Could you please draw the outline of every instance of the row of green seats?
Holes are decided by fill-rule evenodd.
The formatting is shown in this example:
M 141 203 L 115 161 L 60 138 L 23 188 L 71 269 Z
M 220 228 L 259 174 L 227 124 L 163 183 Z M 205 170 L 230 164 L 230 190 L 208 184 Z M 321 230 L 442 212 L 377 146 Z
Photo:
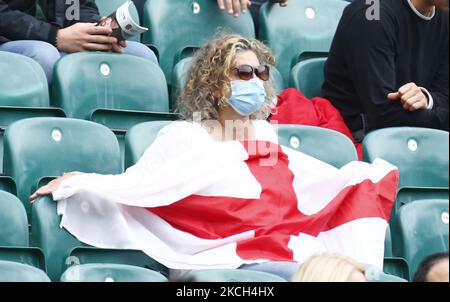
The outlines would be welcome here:
M 399 170 L 399 184 L 396 201 L 392 212 L 390 226 L 392 234 L 391 253 L 395 255 L 400 255 L 408 260 L 411 277 L 422 259 L 431 254 L 449 250 L 448 215 L 449 201 L 449 133 L 445 131 L 421 128 L 399 127 L 382 129 L 368 133 L 363 142 L 363 157 L 365 161 L 370 162 L 377 158 L 381 158 L 397 166 Z M 410 238 L 414 238 L 416 245 L 410 244 Z
M 60 278 L 60 282 L 168 282 L 167 278 L 160 274 L 154 271 L 134 266 L 117 264 L 86 264 L 73 266 L 67 269 Z M 0 260 L 0 282 L 51 282 L 49 276 L 42 270 L 29 265 L 16 262 L 6 261 Z
M 3 166 L 3 135 L 6 128 L 15 121 L 33 117 L 68 117 L 91 120 L 104 125 L 115 131 L 119 138 L 123 136 L 126 131 L 134 125 L 146 121 L 176 119 L 177 115 L 169 112 L 169 101 L 166 80 L 159 66 L 143 59 L 132 56 L 98 52 L 72 54 L 64 57 L 55 65 L 53 94 L 50 99 L 45 75 L 39 64 L 30 58 L 16 54 L 5 52 L 0 52 L 0 70 L 10 75 L 1 81 L 0 86 L 0 173 Z M 0 182 L 0 188 L 15 193 L 14 183 L 3 178 Z
M 156 51 L 162 68 L 170 85 L 172 85 L 172 74 L 178 62 L 187 57 L 191 56 L 193 51 L 218 32 L 235 33 L 248 37 L 255 37 L 255 30 L 252 18 L 249 14 L 242 14 L 237 18 L 224 13 L 219 10 L 215 1 L 205 0 L 190 1 L 178 0 L 161 1 L 157 0 L 147 0 L 144 7 L 144 25 L 150 30 L 142 35 L 142 41 Z M 308 58 L 326 56 L 328 52 L 341 15 L 348 2 L 340 0 L 304 0 L 300 1 L 292 1 L 287 9 L 268 3 L 261 7 L 259 20 L 260 24 L 259 38 L 271 47 L 278 62 L 276 67 L 281 73 L 284 82 L 288 83 L 290 71 L 296 63 Z

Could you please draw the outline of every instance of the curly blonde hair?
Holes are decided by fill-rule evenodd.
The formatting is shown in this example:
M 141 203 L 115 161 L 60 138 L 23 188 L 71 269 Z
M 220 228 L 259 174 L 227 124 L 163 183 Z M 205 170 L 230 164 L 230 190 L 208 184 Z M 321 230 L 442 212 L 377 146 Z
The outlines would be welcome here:
M 177 111 L 183 120 L 193 120 L 193 113 L 201 113 L 201 121 L 208 120 L 218 120 L 220 107 L 226 104 L 227 100 L 225 96 L 231 94 L 231 75 L 236 63 L 236 54 L 243 52 L 250 51 L 254 52 L 261 64 L 275 65 L 275 59 L 270 49 L 258 40 L 231 34 L 225 35 L 221 34 L 209 41 L 197 51 L 194 57 L 192 65 L 188 73 L 187 81 L 182 93 L 178 100 Z M 266 92 L 266 100 L 258 111 L 251 115 L 250 119 L 254 120 L 261 119 L 267 119 L 270 113 L 270 103 L 276 96 L 274 89 L 269 81 L 265 81 L 264 85 Z

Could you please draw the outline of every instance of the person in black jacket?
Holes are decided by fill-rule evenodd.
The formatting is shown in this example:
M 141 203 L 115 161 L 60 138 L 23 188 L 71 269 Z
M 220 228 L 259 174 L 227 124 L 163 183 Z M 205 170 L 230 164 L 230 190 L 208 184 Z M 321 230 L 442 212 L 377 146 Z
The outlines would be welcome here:
M 449 53 L 448 0 L 379 0 L 379 5 L 372 6 L 364 0 L 355 0 L 346 7 L 337 29 L 325 67 L 325 81 L 323 85 L 323 95 L 339 109 L 355 138 L 361 141 L 367 132 L 379 128 L 405 126 L 434 128 L 448 130 L 449 126 L 448 62 Z
M 112 33 L 111 28 L 95 26 L 101 18 L 94 0 L 67 1 L 63 0 L 48 0 L 45 11 L 46 21 L 42 21 L 35 17 L 37 0 L 0 0 L 0 51 L 6 51 L 21 54 L 33 58 L 42 66 L 51 85 L 53 67 L 57 60 L 66 53 L 85 51 L 111 51 L 119 53 L 123 52 L 145 58 L 157 63 L 156 57 L 152 51 L 144 45 L 136 42 L 131 42 L 124 41 L 118 42 L 116 38 L 108 36 Z M 79 2 L 79 7 L 75 6 Z

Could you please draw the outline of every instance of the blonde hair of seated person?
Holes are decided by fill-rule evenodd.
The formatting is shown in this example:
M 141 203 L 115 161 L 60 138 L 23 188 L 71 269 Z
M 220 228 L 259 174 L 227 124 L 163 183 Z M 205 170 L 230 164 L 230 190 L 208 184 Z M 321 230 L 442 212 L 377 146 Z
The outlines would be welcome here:
M 349 257 L 337 254 L 321 254 L 323 255 L 313 256 L 304 262 L 294 276 L 292 280 L 294 282 L 362 282 L 366 281 L 365 276 L 365 270 L 363 266 Z

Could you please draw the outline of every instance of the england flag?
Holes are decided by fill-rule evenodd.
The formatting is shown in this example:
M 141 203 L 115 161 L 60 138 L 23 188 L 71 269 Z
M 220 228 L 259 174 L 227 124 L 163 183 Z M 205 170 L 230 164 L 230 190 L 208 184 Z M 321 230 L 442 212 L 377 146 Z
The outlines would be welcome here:
M 397 191 L 398 169 L 380 158 L 371 163 L 353 162 L 339 169 L 297 151 L 277 144 L 276 134 L 269 123 L 255 121 L 256 141 L 214 141 L 203 127 L 194 123 L 176 122 L 162 129 L 156 140 L 146 151 L 138 163 L 119 175 L 84 174 L 65 180 L 52 197 L 58 202 L 58 213 L 62 216 L 61 225 L 81 241 L 95 247 L 138 249 L 171 269 L 236 268 L 244 264 L 272 261 L 292 261 L 301 263 L 312 255 L 328 252 L 347 255 L 362 263 L 374 265 L 382 269 L 385 233 Z

